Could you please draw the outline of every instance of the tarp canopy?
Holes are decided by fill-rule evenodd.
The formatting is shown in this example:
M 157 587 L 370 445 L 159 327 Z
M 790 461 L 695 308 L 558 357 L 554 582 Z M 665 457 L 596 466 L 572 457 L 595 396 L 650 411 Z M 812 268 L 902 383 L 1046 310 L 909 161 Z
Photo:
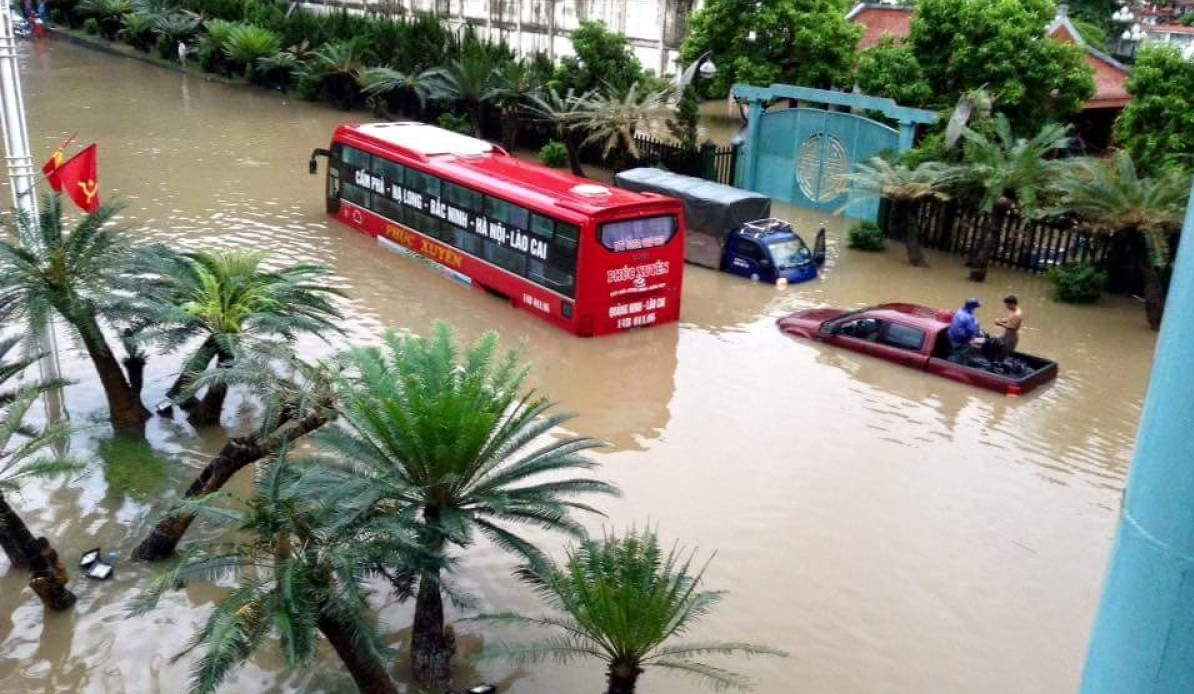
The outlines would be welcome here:
M 636 168 L 617 173 L 614 177 L 614 182 L 618 187 L 637 192 L 652 192 L 676 198 L 683 202 L 687 225 L 690 229 L 715 236 L 718 240 L 723 240 L 731 230 L 747 222 L 770 217 L 771 199 L 765 195 L 694 177 L 677 174 L 654 168 Z

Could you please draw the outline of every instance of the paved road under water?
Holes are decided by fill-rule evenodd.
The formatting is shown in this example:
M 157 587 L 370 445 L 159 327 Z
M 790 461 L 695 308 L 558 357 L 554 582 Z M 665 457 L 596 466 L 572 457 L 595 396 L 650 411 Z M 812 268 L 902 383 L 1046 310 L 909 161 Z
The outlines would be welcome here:
M 604 339 L 575 339 L 387 252 L 322 215 L 321 179 L 306 175 L 306 158 L 348 114 L 182 75 L 56 42 L 27 50 L 22 60 L 33 146 L 39 161 L 70 131 L 99 144 L 101 191 L 128 204 L 123 220 L 142 237 L 187 247 L 263 249 L 280 262 L 325 261 L 349 295 L 347 325 L 353 338 L 369 339 L 385 328 L 423 332 L 442 318 L 470 339 L 491 328 L 525 347 L 538 387 L 580 414 L 574 429 L 610 442 L 600 473 L 624 489 L 624 498 L 603 503 L 610 525 L 657 523 L 663 536 L 718 553 L 707 574 L 708 586 L 730 591 L 719 610 L 690 637 L 751 641 L 785 648 L 793 658 L 725 662 L 755 678 L 758 692 L 848 694 L 1057 694 L 1075 689 L 1093 615 L 1154 343 L 1137 303 L 1115 297 L 1089 308 L 1049 302 L 1044 281 L 997 270 L 986 285 L 969 284 L 957 258 L 933 254 L 931 270 L 907 268 L 899 247 L 877 256 L 844 249 L 841 220 L 832 220 L 831 264 L 822 280 L 782 291 L 694 268 L 687 273 L 682 323 Z M 125 603 L 149 578 L 151 569 L 119 562 L 114 581 L 74 583 L 81 602 L 70 614 L 45 616 L 18 572 L 0 574 L 0 692 L 182 692 L 189 661 L 169 662 L 224 588 L 198 584 L 170 596 L 148 617 L 126 619 Z M 1061 378 L 1040 392 L 1016 400 L 781 336 L 774 318 L 796 308 L 901 299 L 947 307 L 974 293 L 988 302 L 981 317 L 993 319 L 999 296 L 1019 293 L 1028 317 L 1022 347 L 1061 362 Z M 36 531 L 51 535 L 70 561 L 97 543 L 126 556 L 149 524 L 224 438 L 219 430 L 197 434 L 183 423 L 154 420 L 150 435 L 167 463 L 158 467 L 120 455 L 78 480 L 31 485 L 16 502 Z M 517 666 L 488 662 L 460 670 L 466 683 L 484 677 L 520 694 L 598 691 L 603 679 L 596 664 Z M 534 596 L 510 577 L 511 560 L 483 544 L 468 554 L 457 581 L 487 610 L 541 611 Z M 226 692 L 342 691 L 348 682 L 330 654 L 306 674 L 283 673 L 279 654 L 267 651 L 226 686 Z M 101 393 L 74 345 L 63 343 L 69 414 L 83 429 L 73 449 L 86 457 L 104 434 Z M 410 622 L 410 608 L 378 598 L 384 628 L 397 644 Z M 465 658 L 489 640 L 518 636 L 469 624 L 460 627 Z M 649 671 L 643 692 L 687 694 L 696 683 Z M 146 401 L 160 398 L 176 360 L 152 360 Z M 306 340 L 308 355 L 327 353 L 329 346 Z M 821 220 L 782 210 L 808 226 Z

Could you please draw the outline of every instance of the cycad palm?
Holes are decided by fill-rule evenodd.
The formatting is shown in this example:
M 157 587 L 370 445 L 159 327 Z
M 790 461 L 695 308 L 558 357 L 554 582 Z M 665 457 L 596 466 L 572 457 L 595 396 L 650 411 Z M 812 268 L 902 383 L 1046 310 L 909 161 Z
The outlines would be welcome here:
M 429 528 L 424 542 L 432 555 L 445 557 L 449 546 L 468 547 L 478 532 L 505 549 L 532 558 L 540 555 L 531 543 L 515 532 L 512 526 L 531 525 L 572 534 L 582 532 L 571 512 L 594 510 L 574 498 L 582 494 L 616 494 L 613 485 L 572 474 L 596 466 L 581 453 L 598 445 L 590 439 L 561 435 L 549 440 L 543 439 L 571 417 L 552 412 L 552 404 L 522 386 L 528 369 L 519 365 L 515 353 L 500 354 L 496 336 L 490 333 L 461 354 L 449 329 L 441 324 L 430 338 L 386 336 L 382 347 L 353 350 L 347 363 L 357 377 L 342 380 L 340 410 L 344 428 L 323 432 L 321 439 L 330 452 L 355 465 L 362 481 L 359 493 L 384 514 L 395 507 L 416 510 Z M 418 580 L 411 655 L 415 677 L 430 688 L 442 687 L 447 678 L 454 640 L 445 627 L 439 570 L 410 578 Z
M 308 62 L 304 64 L 303 72 L 308 78 L 317 80 L 330 95 L 333 102 L 342 109 L 350 109 L 356 97 L 357 76 L 366 66 L 370 51 L 365 41 L 359 37 L 353 40 L 329 42 L 312 54 Z
M 843 177 L 848 185 L 848 202 L 842 209 L 861 202 L 887 198 L 890 202 L 890 223 L 894 231 L 904 239 L 910 263 L 915 266 L 927 266 L 920 243 L 918 226 L 910 223 L 909 214 L 912 210 L 912 204 L 930 198 L 943 199 L 947 197 L 945 190 L 956 177 L 956 168 L 936 162 L 926 162 L 914 168 L 891 162 L 881 157 L 876 157 L 855 166 L 855 171 Z
M 215 358 L 219 367 L 229 367 L 245 350 L 258 349 L 262 341 L 291 343 L 301 334 L 318 334 L 340 330 L 334 322 L 341 316 L 331 300 L 342 293 L 328 286 L 328 270 L 321 265 L 297 264 L 277 270 L 266 269 L 263 264 L 267 256 L 261 252 L 229 251 L 220 253 L 194 252 L 172 257 L 160 268 L 164 284 L 150 302 L 157 326 L 146 338 L 160 341 L 170 350 L 198 337 L 203 341 L 186 359 L 183 373 L 166 395 L 173 398 L 186 391 L 190 380 L 197 374 L 202 373 Z M 192 416 L 196 424 L 218 423 L 227 391 L 226 384 L 213 383 Z
M 435 71 L 435 97 L 446 101 L 462 103 L 469 114 L 474 136 L 480 137 L 482 131 L 481 114 L 484 103 L 498 96 L 496 69 L 491 61 L 478 54 L 466 53 L 462 57 Z
M 528 100 L 539 88 L 537 73 L 525 59 L 506 62 L 496 70 L 491 98 L 501 109 L 503 132 L 503 144 L 511 150 L 516 144 L 521 125 L 521 113 Z
M 1080 159 L 1068 166 L 1059 184 L 1062 195 L 1061 209 L 1078 214 L 1097 232 L 1127 236 L 1131 255 L 1144 280 L 1145 309 L 1150 327 L 1155 330 L 1159 328 L 1164 308 L 1164 291 L 1160 274 L 1170 263 L 1169 235 L 1181 228 L 1189 194 L 1188 175 L 1176 170 L 1166 170 L 1154 177 L 1140 177 L 1131 155 L 1122 150 L 1109 160 Z
M 158 576 L 145 594 L 133 603 L 133 614 L 141 614 L 153 608 L 165 592 L 193 581 L 235 580 L 236 588 L 218 605 L 179 657 L 199 648 L 203 653 L 193 669 L 191 694 L 210 694 L 263 644 L 276 638 L 288 667 L 305 667 L 314 661 L 319 633 L 329 640 L 362 693 L 396 694 L 398 690 L 383 665 L 384 649 L 369 615 L 364 582 L 381 562 L 397 567 L 420 554 L 412 528 L 393 518 L 367 521 L 353 508 L 324 504 L 323 495 L 347 481 L 333 472 L 314 464 L 294 465 L 283 456 L 259 470 L 252 497 L 244 501 L 221 495 L 210 495 L 190 502 L 188 509 L 235 533 L 236 540 L 195 543 L 187 547 L 176 567 Z M 382 538 L 390 551 L 378 553 Z M 360 542 L 363 536 L 376 542 Z
M 1060 163 L 1046 158 L 1065 149 L 1069 141 L 1066 127 L 1058 124 L 1046 124 L 1031 140 L 1016 137 L 1006 116 L 1000 112 L 993 121 L 993 137 L 968 129 L 964 131 L 964 160 L 960 175 L 963 185 L 975 193 L 982 211 L 989 214 L 989 223 L 976 242 L 970 258 L 972 281 L 985 281 L 990 260 L 1001 242 L 1000 234 L 1007 216 L 1014 207 L 1025 213 L 1033 211 L 1050 190 L 1059 170 Z
M 112 426 L 120 433 L 141 433 L 149 413 L 139 400 L 143 363 L 139 354 L 130 354 L 126 360 L 127 374 L 113 353 L 101 329 L 101 319 L 111 323 L 127 317 L 127 300 L 144 284 L 138 276 L 142 270 L 131 239 L 124 231 L 110 224 L 119 209 L 109 204 L 82 218 L 69 233 L 65 228 L 60 199 L 55 196 L 45 198 L 38 220 L 15 214 L 8 238 L 0 238 L 0 326 L 26 322 L 28 335 L 40 335 L 55 315 L 61 317 L 84 346 L 97 371 L 107 399 Z
M 582 114 L 589 93 L 578 95 L 571 89 L 561 95 L 554 87 L 532 94 L 527 97 L 524 108 L 533 120 L 552 131 L 556 139 L 565 144 L 568 151 L 570 167 L 573 174 L 584 177 L 585 173 L 579 159 L 580 138 L 575 126 Z
M 636 160 L 640 157 L 635 135 L 640 132 L 649 131 L 664 111 L 669 97 L 669 91 L 651 91 L 640 82 L 636 82 L 624 90 L 617 90 L 607 85 L 603 90 L 590 94 L 582 100 L 572 126 L 585 134 L 584 144 L 597 143 L 602 147 L 603 153 L 607 157 L 614 151 L 620 160 Z
M 36 355 L 10 360 L 8 356 L 18 344 L 17 338 L 0 339 L 0 544 L 12 566 L 33 569 L 30 585 L 48 608 L 58 610 L 68 609 L 75 601 L 75 597 L 66 587 L 66 572 L 47 539 L 34 537 L 21 517 L 9 503 L 5 495 L 19 493 L 23 482 L 33 478 L 55 476 L 76 470 L 80 467 L 72 461 L 62 459 L 55 454 L 53 448 L 69 438 L 69 428 L 62 424 L 39 428 L 28 424 L 25 419 L 33 405 L 49 389 L 63 384 L 42 381 L 16 382 L 36 360 Z
M 670 640 L 687 632 L 694 624 L 711 612 L 723 593 L 698 590 L 705 569 L 693 566 L 693 555 L 674 550 L 663 552 L 653 531 L 629 531 L 623 537 L 607 536 L 602 540 L 588 539 L 570 551 L 563 567 L 549 563 L 533 564 L 519 572 L 549 605 L 559 611 L 561 616 L 533 618 L 510 614 L 493 616 L 486 619 L 544 626 L 563 633 L 542 642 L 497 648 L 495 655 L 522 661 L 552 659 L 566 663 L 579 658 L 603 659 L 607 666 L 608 694 L 632 694 L 645 667 L 654 667 L 694 675 L 710 683 L 716 689 L 745 688 L 749 681 L 732 672 L 694 659 L 710 655 L 787 655 L 776 649 L 737 642 L 704 642 L 688 644 L 668 644 Z
M 360 71 L 357 79 L 366 95 L 374 97 L 391 97 L 397 99 L 402 110 L 407 113 L 411 113 L 410 100 L 414 100 L 418 112 L 422 111 L 438 83 L 437 72 L 433 70 L 426 70 L 416 73 L 405 73 L 389 67 L 370 67 Z

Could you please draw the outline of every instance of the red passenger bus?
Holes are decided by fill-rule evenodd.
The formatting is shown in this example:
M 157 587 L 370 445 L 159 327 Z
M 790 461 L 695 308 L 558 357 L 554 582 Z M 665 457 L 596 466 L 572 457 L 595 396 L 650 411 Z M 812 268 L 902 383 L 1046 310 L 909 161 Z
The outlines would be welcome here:
M 381 245 L 428 261 L 444 274 L 509 300 L 512 304 L 582 337 L 678 320 L 684 259 L 684 228 L 681 203 L 670 198 L 606 187 L 573 175 L 517 159 L 491 143 L 420 123 L 343 124 L 334 134 L 330 150 L 315 150 L 310 171 L 316 172 L 314 155 L 328 156 L 327 209 L 336 219 L 376 238 Z

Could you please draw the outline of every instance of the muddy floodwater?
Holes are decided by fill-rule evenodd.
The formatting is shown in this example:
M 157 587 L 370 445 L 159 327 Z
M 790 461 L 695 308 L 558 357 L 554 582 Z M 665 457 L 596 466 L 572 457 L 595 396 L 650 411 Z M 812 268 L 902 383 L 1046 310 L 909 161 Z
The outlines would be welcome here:
M 378 246 L 324 217 L 321 178 L 307 175 L 306 159 L 340 121 L 365 116 L 219 84 L 58 42 L 21 47 L 31 140 L 38 163 L 71 131 L 99 144 L 101 192 L 126 204 L 123 220 L 142 238 L 190 248 L 250 248 L 268 251 L 277 262 L 316 261 L 329 264 L 351 299 L 344 305 L 351 340 L 372 340 L 385 328 L 422 333 L 442 319 L 471 339 L 492 328 L 523 349 L 534 366 L 534 384 L 575 413 L 574 430 L 607 441 L 599 474 L 623 487 L 624 498 L 601 502 L 609 518 L 587 518 L 589 528 L 657 523 L 662 535 L 717 554 L 707 574 L 707 586 L 730 591 L 719 610 L 689 637 L 752 641 L 790 650 L 792 658 L 724 661 L 754 678 L 757 692 L 837 694 L 1060 694 L 1077 688 L 1155 341 L 1136 302 L 1114 296 L 1091 308 L 1054 304 L 1042 279 L 996 270 L 984 286 L 968 283 L 958 257 L 931 254 L 928 270 L 907 268 L 900 247 L 872 255 L 845 249 L 843 221 L 830 218 L 830 262 L 821 280 L 781 290 L 697 268 L 687 270 L 681 322 L 608 338 L 576 339 Z M 221 429 L 197 433 L 184 423 L 155 419 L 149 433 L 162 462 L 112 455 L 80 478 L 31 485 L 14 501 L 36 533 L 49 534 L 72 565 L 81 551 L 100 544 L 119 553 L 114 581 L 73 580 L 79 606 L 64 615 L 45 615 L 20 574 L 0 564 L 0 692 L 172 693 L 184 691 L 190 661 L 169 662 L 226 588 L 198 583 L 170 595 L 146 617 L 125 618 L 125 604 L 154 571 L 122 560 L 225 436 Z M 1020 348 L 1059 361 L 1060 379 L 1027 397 L 1009 398 L 779 334 L 774 319 L 797 308 L 902 300 L 952 308 L 972 293 L 987 303 L 979 316 L 990 323 L 1005 293 L 1018 293 L 1027 317 Z M 463 685 L 485 678 L 519 694 L 596 693 L 603 684 L 598 664 L 517 666 L 489 661 L 459 668 Z M 469 551 L 455 580 L 486 611 L 541 612 L 535 595 L 511 578 L 511 558 L 484 543 Z M 319 668 L 285 673 L 279 653 L 266 650 L 222 690 L 246 693 L 346 691 L 350 683 L 328 649 Z M 62 340 L 67 411 L 80 430 L 72 450 L 90 459 L 106 434 L 97 379 L 74 345 Z M 535 635 L 459 624 L 464 661 L 491 641 Z M 383 630 L 396 645 L 404 638 L 412 609 L 377 596 Z M 145 400 L 159 400 L 178 359 L 158 357 L 150 361 Z M 695 692 L 691 681 L 649 671 L 640 688 L 654 694 Z M 811 232 L 823 218 L 777 208 Z M 309 339 L 300 346 L 307 356 L 327 354 L 334 347 Z M 225 417 L 231 431 L 252 419 L 244 408 Z M 545 536 L 542 543 L 558 556 L 563 540 Z M 231 491 L 245 492 L 251 478 L 244 474 Z

